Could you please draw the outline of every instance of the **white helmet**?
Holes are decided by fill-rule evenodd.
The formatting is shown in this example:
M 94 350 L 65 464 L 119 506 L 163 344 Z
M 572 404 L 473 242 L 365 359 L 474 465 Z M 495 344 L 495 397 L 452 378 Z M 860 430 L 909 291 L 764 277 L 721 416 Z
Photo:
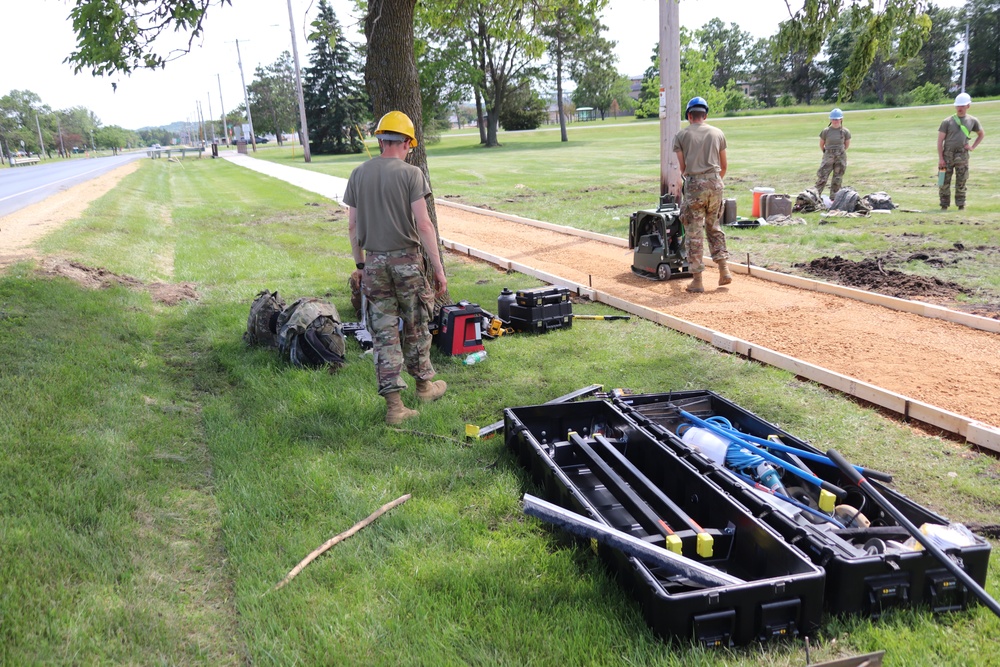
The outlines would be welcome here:
M 955 99 L 954 106 L 964 106 L 971 105 L 971 96 L 968 94 L 963 92 L 958 95 Z

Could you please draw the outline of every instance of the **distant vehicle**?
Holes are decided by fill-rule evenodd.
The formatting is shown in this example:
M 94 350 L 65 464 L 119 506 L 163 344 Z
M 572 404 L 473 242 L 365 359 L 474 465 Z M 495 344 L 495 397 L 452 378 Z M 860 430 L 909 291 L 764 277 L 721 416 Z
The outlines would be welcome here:
M 155 144 L 151 147 L 155 150 L 159 150 L 161 149 L 161 145 L 157 143 L 158 144 Z
M 265 137 L 257 136 L 255 139 L 256 143 L 261 144 L 268 143 L 269 141 L 270 140 Z

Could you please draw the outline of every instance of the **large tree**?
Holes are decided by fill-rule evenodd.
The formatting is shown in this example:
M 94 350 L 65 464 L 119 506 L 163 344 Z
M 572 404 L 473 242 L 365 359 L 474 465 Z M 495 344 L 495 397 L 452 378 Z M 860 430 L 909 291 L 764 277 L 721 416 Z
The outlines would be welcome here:
M 370 118 L 363 86 L 360 79 L 362 66 L 355 47 L 346 40 L 336 15 L 326 0 L 320 0 L 318 17 L 312 22 L 312 31 L 308 38 L 313 47 L 310 56 L 310 66 L 305 69 L 304 96 L 312 150 L 317 153 L 357 153 L 364 149 L 358 128 Z
M 850 12 L 851 28 L 855 33 L 855 46 L 840 83 L 840 98 L 848 98 L 860 88 L 878 54 L 886 55 L 887 45 L 891 43 L 898 58 L 903 62 L 916 55 L 930 30 L 931 22 L 924 10 L 927 3 L 922 0 L 885 0 L 876 3 L 871 0 L 807 0 L 801 10 L 791 14 L 791 18 L 781 24 L 778 37 L 783 53 L 802 54 L 808 61 L 820 53 L 828 36 L 836 28 L 838 16 Z
M 927 7 L 927 14 L 933 26 L 918 55 L 923 66 L 918 78 L 918 84 L 936 84 L 948 89 L 955 80 L 953 62 L 953 50 L 959 38 L 960 31 L 964 29 L 964 22 L 959 25 L 960 10 L 956 9 L 941 8 L 933 4 Z
M 485 146 L 489 147 L 498 146 L 499 116 L 509 95 L 522 81 L 526 72 L 544 51 L 545 43 L 536 30 L 537 0 L 508 0 L 504 2 L 481 0 L 435 0 L 427 3 L 427 12 L 423 14 L 432 26 L 450 32 L 458 32 L 464 35 L 464 42 L 469 48 L 468 58 L 478 69 L 474 83 L 477 101 L 481 100 L 486 112 Z
M 616 69 L 617 58 L 613 51 L 616 45 L 615 41 L 606 39 L 602 33 L 608 29 L 601 23 L 596 21 L 590 33 L 570 42 L 571 48 L 566 52 L 570 76 L 576 84 L 572 99 L 577 106 L 589 106 L 597 109 L 603 119 L 616 101 L 619 109 L 631 108 L 633 100 L 628 96 L 631 84 L 630 80 L 623 90 L 623 79 L 628 81 L 627 77 L 622 77 Z
M 284 51 L 275 62 L 267 66 L 257 66 L 253 80 L 247 87 L 255 129 L 258 134 L 274 133 L 280 146 L 283 141 L 283 133 L 296 127 L 299 122 L 294 67 L 290 52 Z
M 970 31 L 968 65 L 966 80 L 968 89 L 977 95 L 992 95 L 1000 93 L 1000 0 L 971 0 L 968 6 L 970 13 L 968 23 Z
M 538 28 L 544 40 L 556 86 L 556 102 L 562 142 L 568 141 L 563 101 L 563 83 L 566 70 L 583 62 L 593 61 L 595 68 L 608 63 L 608 57 L 614 47 L 614 43 L 602 38 L 599 33 L 605 28 L 598 19 L 598 15 L 607 4 L 607 0 L 550 0 L 539 4 L 536 17 Z
M 696 31 L 695 36 L 697 40 L 703 47 L 712 49 L 715 54 L 716 66 L 710 83 L 717 88 L 725 88 L 730 81 L 741 83 L 747 79 L 748 72 L 746 55 L 754 43 L 753 38 L 750 33 L 741 30 L 736 23 L 731 23 L 728 27 L 718 18 L 714 18 Z

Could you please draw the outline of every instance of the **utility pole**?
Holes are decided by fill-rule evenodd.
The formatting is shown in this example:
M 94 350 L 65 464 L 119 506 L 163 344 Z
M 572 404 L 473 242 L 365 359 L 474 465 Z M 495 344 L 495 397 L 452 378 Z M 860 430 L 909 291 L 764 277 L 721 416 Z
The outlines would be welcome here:
M 246 113 L 250 129 L 251 141 L 254 153 L 256 150 L 256 144 L 255 135 L 249 101 L 241 59 L 238 38 L 236 44 L 238 55 L 238 62 L 244 94 L 246 109 Z
M 969 18 L 967 13 L 966 17 L 965 40 L 965 46 L 963 62 L 961 91 L 962 93 L 966 92 L 966 76 L 968 63 L 969 47 L 969 35 L 970 31 L 969 24 Z
M 667 194 L 674 195 L 676 202 L 680 202 L 682 185 L 679 163 L 675 154 L 672 150 L 673 138 L 680 130 L 681 109 L 680 88 L 680 41 L 679 0 L 660 0 L 660 93 L 659 106 L 660 128 L 660 196 Z
M 212 143 L 215 144 L 217 143 L 216 139 L 216 135 L 214 129 L 214 118 L 211 105 L 210 96 L 208 92 L 207 97 L 209 109 L 209 118 L 212 119 L 210 124 L 212 139 Z
M 60 150 L 62 157 L 64 158 L 68 157 L 65 151 L 63 137 L 61 130 L 61 120 L 57 112 L 57 128 L 59 136 Z
M 38 114 L 36 112 L 36 127 L 38 134 L 40 149 L 39 156 L 44 157 L 45 153 L 45 149 L 39 122 Z
M 306 115 L 301 77 L 299 56 L 297 48 L 291 0 L 287 0 L 293 54 L 295 67 L 296 83 L 301 127 L 300 140 L 302 144 L 304 156 L 304 162 L 311 163 L 311 153 L 309 143 L 307 122 Z
M 220 103 L 222 106 L 222 116 L 224 135 L 226 142 L 226 146 L 231 146 L 230 142 L 225 108 L 224 101 L 222 96 L 221 77 L 218 73 L 217 78 L 220 96 Z

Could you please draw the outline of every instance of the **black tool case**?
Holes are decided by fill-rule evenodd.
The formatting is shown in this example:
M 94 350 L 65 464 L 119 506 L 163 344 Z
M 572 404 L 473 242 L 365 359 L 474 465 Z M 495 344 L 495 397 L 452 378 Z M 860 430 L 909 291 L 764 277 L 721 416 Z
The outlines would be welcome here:
M 544 286 L 542 287 L 519 290 L 515 292 L 515 303 L 520 306 L 527 307 L 568 303 L 570 299 L 570 292 L 568 288 L 556 286 Z
M 668 448 L 625 419 L 621 413 L 605 400 L 512 408 L 504 410 L 506 442 L 539 485 L 544 499 L 656 545 L 665 546 L 668 532 L 657 527 L 666 521 L 683 555 L 745 580 L 742 584 L 704 588 L 603 545 L 598 548 L 599 555 L 636 597 L 650 626 L 661 635 L 688 638 L 707 646 L 732 646 L 810 633 L 820 623 L 825 574 L 800 551 L 786 542 Z M 712 542 L 710 552 L 702 550 L 705 536 Z
M 627 419 L 667 446 L 686 462 L 726 491 L 757 518 L 776 530 L 790 543 L 798 547 L 826 571 L 826 607 L 833 614 L 851 613 L 876 618 L 887 608 L 926 605 L 936 612 L 965 609 L 975 598 L 934 556 L 923 550 L 897 553 L 865 553 L 861 548 L 872 536 L 904 542 L 909 534 L 859 488 L 850 483 L 835 466 L 814 462 L 804 462 L 816 476 L 844 488 L 849 494 L 845 502 L 860 508 L 876 530 L 846 529 L 832 533 L 794 519 L 778 510 L 718 465 L 686 445 L 675 433 L 680 420 L 676 407 L 701 418 L 716 414 L 728 419 L 739 431 L 762 438 L 776 434 L 784 444 L 818 454 L 824 453 L 711 391 L 682 391 L 669 393 L 616 397 L 614 403 Z M 976 582 L 984 585 L 991 547 L 988 541 L 977 536 L 976 544 L 947 550 Z M 870 482 L 916 526 L 926 523 L 947 525 L 949 521 L 902 494 L 868 477 Z

